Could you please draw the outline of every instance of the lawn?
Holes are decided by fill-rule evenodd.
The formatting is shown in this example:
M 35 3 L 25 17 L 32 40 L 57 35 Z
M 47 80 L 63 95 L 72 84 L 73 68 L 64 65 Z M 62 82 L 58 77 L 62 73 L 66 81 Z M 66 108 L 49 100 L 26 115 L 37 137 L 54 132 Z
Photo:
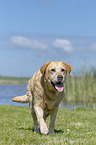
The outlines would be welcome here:
M 37 134 L 33 132 L 33 122 L 31 116 L 29 107 L 15 106 L 9 106 L 1 105 L 0 108 L 0 145 L 36 145 L 82 145 L 91 145 L 96 144 L 96 110 L 91 110 L 78 108 L 72 109 L 60 108 L 58 112 L 55 124 L 55 134 L 49 135 L 51 134 L 45 135 Z M 49 118 L 46 121 L 48 126 L 49 123 Z

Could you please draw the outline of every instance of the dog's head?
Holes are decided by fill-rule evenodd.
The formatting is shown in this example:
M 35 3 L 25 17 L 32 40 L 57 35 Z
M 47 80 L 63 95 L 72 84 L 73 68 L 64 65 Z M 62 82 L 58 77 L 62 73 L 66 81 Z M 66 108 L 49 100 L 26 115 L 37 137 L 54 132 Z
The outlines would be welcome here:
M 69 75 L 71 71 L 71 66 L 61 61 L 55 61 L 53 62 L 48 62 L 43 65 L 40 69 L 41 73 L 44 75 L 44 79 L 46 83 L 47 88 L 50 90 L 54 90 L 59 92 L 63 92 L 64 88 L 64 83 L 66 79 L 67 74 L 69 77 Z

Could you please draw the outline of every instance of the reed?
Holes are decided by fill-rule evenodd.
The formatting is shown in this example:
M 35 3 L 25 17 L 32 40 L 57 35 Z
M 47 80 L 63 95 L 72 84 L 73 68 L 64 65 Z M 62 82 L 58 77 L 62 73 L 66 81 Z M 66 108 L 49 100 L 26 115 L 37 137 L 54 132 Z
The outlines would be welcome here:
M 96 102 L 96 76 L 92 74 L 94 73 L 93 72 L 89 73 L 88 72 L 86 73 L 85 71 L 85 73 L 78 76 L 73 75 L 67 78 L 67 80 L 65 86 L 65 101 L 71 103 L 69 102 L 74 103 L 91 103 Z

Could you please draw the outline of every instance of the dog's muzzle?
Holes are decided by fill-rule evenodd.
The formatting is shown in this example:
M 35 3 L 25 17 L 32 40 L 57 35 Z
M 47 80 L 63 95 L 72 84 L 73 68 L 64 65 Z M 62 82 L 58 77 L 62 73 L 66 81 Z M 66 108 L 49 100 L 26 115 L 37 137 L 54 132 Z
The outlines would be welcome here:
M 63 92 L 64 88 L 63 83 L 59 82 L 54 83 L 54 82 L 51 81 L 51 83 L 55 89 L 56 90 L 59 92 Z
M 63 76 L 62 75 L 58 75 L 57 78 L 58 82 L 62 82 L 63 80 Z

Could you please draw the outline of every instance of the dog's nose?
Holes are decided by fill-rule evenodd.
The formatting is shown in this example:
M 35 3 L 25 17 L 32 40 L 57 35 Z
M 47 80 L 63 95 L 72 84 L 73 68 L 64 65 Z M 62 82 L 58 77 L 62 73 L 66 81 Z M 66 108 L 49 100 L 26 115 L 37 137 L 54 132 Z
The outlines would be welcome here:
M 63 76 L 62 75 L 58 75 L 57 77 L 58 81 L 62 81 L 63 80 Z

